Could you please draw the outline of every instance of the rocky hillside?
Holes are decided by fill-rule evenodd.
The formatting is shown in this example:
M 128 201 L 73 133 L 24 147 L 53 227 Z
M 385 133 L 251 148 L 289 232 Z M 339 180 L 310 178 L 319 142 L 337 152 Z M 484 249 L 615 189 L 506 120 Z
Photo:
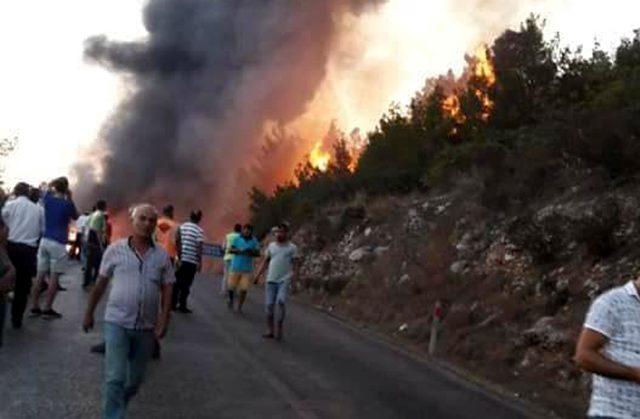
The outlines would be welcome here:
M 602 291 L 634 277 L 640 268 L 638 222 L 640 216 L 639 183 L 634 180 L 610 182 L 603 173 L 585 168 L 556 178 L 537 199 L 507 213 L 497 211 L 487 198 L 492 191 L 471 176 L 462 177 L 445 195 L 436 191 L 406 195 L 370 198 L 361 194 L 349 202 L 318 209 L 320 215 L 297 231 L 294 240 L 303 249 L 304 259 L 299 295 L 358 324 L 375 328 L 416 349 L 426 351 L 434 302 L 442 301 L 444 309 L 444 318 L 437 356 L 476 375 L 497 383 L 518 395 L 555 411 L 558 415 L 572 417 L 584 415 L 588 398 L 589 377 L 575 368 L 571 361 L 575 340 L 590 301 Z

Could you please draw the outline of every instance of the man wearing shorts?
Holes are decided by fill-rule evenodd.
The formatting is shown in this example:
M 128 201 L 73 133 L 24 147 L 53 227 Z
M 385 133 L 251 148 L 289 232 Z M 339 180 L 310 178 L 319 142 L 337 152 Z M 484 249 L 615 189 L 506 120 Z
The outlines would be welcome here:
M 52 181 L 42 200 L 44 208 L 44 233 L 38 250 L 37 261 L 37 282 L 33 290 L 33 304 L 31 312 L 33 316 L 41 315 L 51 318 L 60 318 L 61 314 L 53 310 L 52 306 L 59 286 L 59 278 L 64 272 L 67 254 L 66 247 L 68 239 L 68 230 L 70 222 L 79 218 L 76 208 L 71 198 L 71 193 L 68 186 L 68 180 L 63 177 Z M 45 306 L 44 310 L 40 309 L 39 297 L 47 275 L 49 279 L 49 283 L 47 288 Z
M 281 341 L 283 333 L 283 324 L 286 312 L 285 307 L 288 292 L 289 288 L 297 276 L 298 262 L 297 248 L 289 239 L 289 227 L 286 223 L 282 223 L 277 228 L 275 235 L 276 241 L 270 243 L 265 252 L 265 257 L 260 267 L 256 276 L 256 283 L 268 267 L 267 277 L 265 287 L 265 298 L 267 321 L 267 332 L 262 336 L 266 338 L 275 338 Z M 278 308 L 277 322 L 275 322 L 275 318 L 276 304 Z
M 231 252 L 231 248 L 234 240 L 241 235 L 242 228 L 241 224 L 237 223 L 234 227 L 233 231 L 229 233 L 225 236 L 224 254 L 223 261 L 224 262 L 223 269 L 223 278 L 221 282 L 221 295 L 225 295 L 227 291 L 227 285 L 229 278 L 231 268 L 231 264 L 234 256 Z
M 253 263 L 253 259 L 259 256 L 259 244 L 257 240 L 253 235 L 253 227 L 249 224 L 245 224 L 242 230 L 242 234 L 233 240 L 230 252 L 234 255 L 231 265 L 231 272 L 229 276 L 228 291 L 228 307 L 232 310 L 234 306 L 235 295 L 237 294 L 238 298 L 238 312 L 241 313 L 243 305 L 246 299 L 246 296 L 252 280 Z

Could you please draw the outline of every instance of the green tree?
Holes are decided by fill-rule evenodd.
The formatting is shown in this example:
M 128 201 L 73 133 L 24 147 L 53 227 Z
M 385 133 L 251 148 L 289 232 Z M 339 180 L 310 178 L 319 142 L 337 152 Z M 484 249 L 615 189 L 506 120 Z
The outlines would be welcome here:
M 545 42 L 542 30 L 543 25 L 536 16 L 530 16 L 518 31 L 508 30 L 495 40 L 492 49 L 493 60 L 497 81 L 492 90 L 495 106 L 491 119 L 492 125 L 501 128 L 515 128 L 534 123 L 539 120 L 545 111 L 549 96 L 553 89 L 557 68 L 553 58 L 553 48 L 549 43 Z

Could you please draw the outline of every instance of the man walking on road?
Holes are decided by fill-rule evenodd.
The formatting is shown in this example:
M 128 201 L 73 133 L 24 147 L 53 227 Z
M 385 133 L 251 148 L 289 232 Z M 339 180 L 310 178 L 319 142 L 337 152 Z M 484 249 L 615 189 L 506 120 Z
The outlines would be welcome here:
M 221 282 L 221 295 L 225 295 L 227 291 L 227 285 L 229 278 L 231 268 L 231 264 L 234 256 L 231 252 L 231 248 L 234 240 L 241 235 L 242 227 L 240 223 L 236 223 L 232 232 L 228 233 L 225 237 L 224 255 L 223 260 L 223 278 Z
M 265 289 L 265 299 L 267 319 L 267 332 L 262 336 L 266 338 L 275 338 L 280 341 L 283 336 L 283 324 L 286 311 L 285 306 L 289 288 L 292 286 L 298 275 L 297 247 L 289 241 L 289 226 L 285 223 L 281 223 L 275 232 L 276 241 L 270 243 L 265 252 L 265 257 L 260 267 L 256 276 L 256 283 L 268 267 Z M 277 323 L 275 319 L 276 304 L 278 308 Z
M 201 264 L 204 235 L 202 228 L 198 225 L 202 217 L 202 212 L 199 210 L 191 212 L 189 221 L 182 224 L 178 229 L 177 235 L 178 263 L 176 274 L 176 284 L 173 291 L 172 305 L 173 309 L 183 313 L 190 313 L 193 311 L 188 308 L 187 301 L 195 275 L 200 270 Z
M 84 269 L 84 275 L 83 288 L 87 289 L 90 286 L 94 284 L 97 278 L 103 252 L 106 246 L 107 240 L 107 222 L 106 217 L 107 203 L 103 200 L 99 200 L 95 206 L 95 210 L 88 218 L 86 226 L 86 261 Z
M 51 318 L 60 318 L 61 314 L 53 310 L 52 306 L 59 287 L 59 277 L 64 273 L 67 254 L 66 247 L 68 240 L 68 232 L 70 221 L 78 219 L 78 214 L 72 200 L 67 178 L 62 177 L 51 181 L 50 190 L 46 192 L 43 198 L 44 212 L 44 233 L 38 251 L 37 282 L 33 290 L 33 307 L 31 311 L 32 315 L 37 316 L 41 315 Z M 47 276 L 49 276 L 49 283 L 47 289 L 45 307 L 44 311 L 40 310 L 39 297 Z
M 253 227 L 249 224 L 245 224 L 242 230 L 242 234 L 234 239 L 231 246 L 231 252 L 234 256 L 231 265 L 231 272 L 229 276 L 228 291 L 228 305 L 229 309 L 233 310 L 236 293 L 238 297 L 238 313 L 242 313 L 242 308 L 245 301 L 252 280 L 253 264 L 253 259 L 260 256 L 258 240 L 253 236 Z
M 592 418 L 631 418 L 640 417 L 640 293 L 640 278 L 621 286 L 611 289 L 595 299 L 589 310 L 578 342 L 574 359 L 579 366 L 592 374 L 592 392 L 588 416 Z
M 104 332 L 106 345 L 105 362 L 105 380 L 103 414 L 106 419 L 123 418 L 128 402 L 137 392 L 143 380 L 147 363 L 152 353 L 155 339 L 162 339 L 166 333 L 170 317 L 171 294 L 175 276 L 170 258 L 164 249 L 154 244 L 153 235 L 157 221 L 157 212 L 151 205 L 143 204 L 134 208 L 131 214 L 133 230 L 133 235 L 126 239 L 121 240 L 108 247 L 103 258 L 97 283 L 92 291 L 83 323 L 84 330 L 89 331 L 94 325 L 94 312 L 111 279 L 112 284 L 105 310 Z
M 2 210 L 2 217 L 9 230 L 7 249 L 8 255 L 16 271 L 14 294 L 11 309 L 11 318 L 13 327 L 17 329 L 21 328 L 29 294 L 32 286 L 32 279 L 36 274 L 38 244 L 44 228 L 43 208 L 29 200 L 30 186 L 25 183 L 18 183 L 13 190 L 15 198 L 5 204 Z

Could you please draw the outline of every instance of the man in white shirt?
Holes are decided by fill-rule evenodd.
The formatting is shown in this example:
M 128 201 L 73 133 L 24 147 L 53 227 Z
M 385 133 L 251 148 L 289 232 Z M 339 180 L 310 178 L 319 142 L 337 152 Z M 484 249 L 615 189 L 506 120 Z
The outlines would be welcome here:
M 283 324 L 286 310 L 285 306 L 289 288 L 297 276 L 298 270 L 298 253 L 297 248 L 289 239 L 289 226 L 285 223 L 281 223 L 274 232 L 276 241 L 270 243 L 265 252 L 265 257 L 258 271 L 255 282 L 257 282 L 268 266 L 268 270 L 265 288 L 265 299 L 268 331 L 262 336 L 266 338 L 275 338 L 281 341 L 283 334 Z M 275 320 L 276 304 L 278 308 L 278 314 L 277 323 Z
M 14 294 L 12 305 L 12 324 L 15 329 L 21 328 L 28 297 L 31 291 L 32 279 L 36 274 L 37 262 L 37 251 L 40 238 L 44 229 L 44 212 L 42 207 L 32 202 L 29 198 L 30 186 L 22 182 L 16 185 L 13 192 L 15 198 L 5 204 L 2 210 L 2 217 L 9 230 L 7 249 L 9 257 L 15 268 L 16 274 Z

